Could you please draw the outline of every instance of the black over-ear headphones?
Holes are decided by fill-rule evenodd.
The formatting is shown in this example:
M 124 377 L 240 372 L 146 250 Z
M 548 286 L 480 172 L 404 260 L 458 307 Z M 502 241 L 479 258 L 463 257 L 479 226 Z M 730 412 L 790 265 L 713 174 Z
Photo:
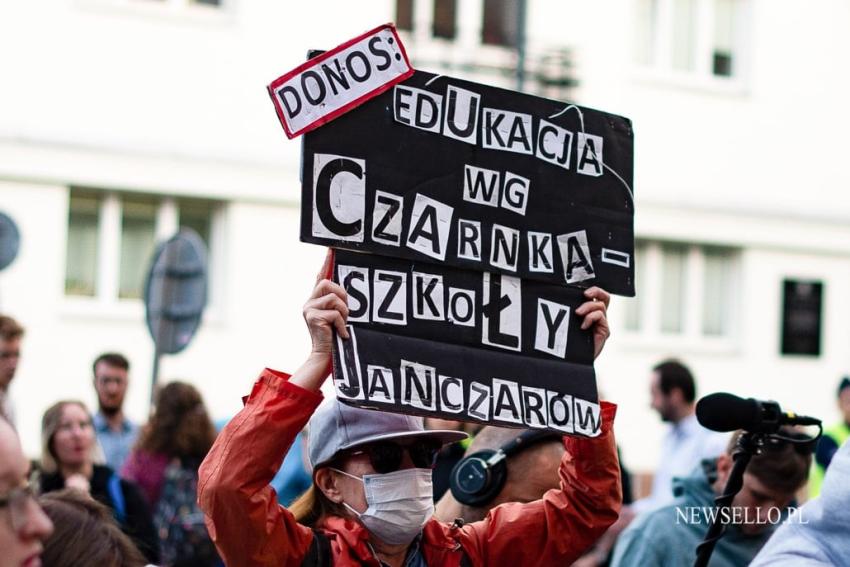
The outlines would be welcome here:
M 486 504 L 498 495 L 507 480 L 507 458 L 538 442 L 551 439 L 559 439 L 562 435 L 549 430 L 528 430 L 502 446 L 497 450 L 482 450 L 463 458 L 453 467 L 450 477 L 450 487 L 452 494 L 457 501 L 463 504 L 477 507 Z

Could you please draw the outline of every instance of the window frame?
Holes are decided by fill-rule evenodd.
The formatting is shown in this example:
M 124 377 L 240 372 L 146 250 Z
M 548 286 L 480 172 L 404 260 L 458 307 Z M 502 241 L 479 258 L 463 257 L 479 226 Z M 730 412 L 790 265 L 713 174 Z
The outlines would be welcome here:
M 751 41 L 748 32 L 752 27 L 752 0 L 738 0 L 735 7 L 735 28 L 732 33 L 732 75 L 714 74 L 715 46 L 715 20 L 716 0 L 695 0 L 695 21 L 692 45 L 694 52 L 694 69 L 683 70 L 674 68 L 674 12 L 676 0 L 637 0 L 633 5 L 633 21 L 638 22 L 633 31 L 633 51 L 636 55 L 631 58 L 635 78 L 666 83 L 674 86 L 691 87 L 739 94 L 746 89 L 750 63 Z M 647 23 L 641 21 L 641 2 L 654 2 L 655 8 L 647 29 L 640 28 Z M 640 53 L 648 52 L 648 60 L 641 61 Z M 647 46 L 640 46 L 641 39 L 647 42 Z
M 738 349 L 737 342 L 740 332 L 740 298 L 732 293 L 727 299 L 728 303 L 724 308 L 729 318 L 725 334 L 715 335 L 706 333 L 704 323 L 705 261 L 707 253 L 725 252 L 728 256 L 729 280 L 729 290 L 740 289 L 742 250 L 732 246 L 659 240 L 638 240 L 635 245 L 636 250 L 640 248 L 643 262 L 635 276 L 638 298 L 616 298 L 621 304 L 624 312 L 629 308 L 625 301 L 636 301 L 638 326 L 630 328 L 626 322 L 632 314 L 624 315 L 618 325 L 626 344 L 631 346 L 656 348 L 662 344 L 666 350 L 672 348 L 696 351 L 719 352 L 732 352 Z M 662 291 L 663 249 L 671 245 L 685 247 L 685 261 L 681 332 L 663 332 L 662 327 Z
M 121 242 L 122 236 L 122 198 L 150 198 L 156 202 L 156 215 L 154 237 L 154 247 L 175 234 L 179 227 L 179 201 L 196 201 L 209 204 L 209 223 L 208 268 L 209 280 L 207 313 L 212 313 L 213 320 L 220 318 L 224 293 L 220 284 L 223 280 L 224 230 L 226 202 L 189 196 L 179 196 L 127 191 L 106 190 L 87 187 L 72 186 L 68 188 L 68 205 L 66 209 L 70 215 L 70 197 L 76 191 L 88 196 L 95 195 L 99 198 L 95 275 L 95 292 L 93 296 L 68 294 L 66 288 L 68 252 L 67 248 L 68 232 L 67 214 L 65 228 L 66 247 L 63 260 L 61 295 L 65 312 L 70 315 L 126 319 L 144 316 L 144 299 L 120 297 Z

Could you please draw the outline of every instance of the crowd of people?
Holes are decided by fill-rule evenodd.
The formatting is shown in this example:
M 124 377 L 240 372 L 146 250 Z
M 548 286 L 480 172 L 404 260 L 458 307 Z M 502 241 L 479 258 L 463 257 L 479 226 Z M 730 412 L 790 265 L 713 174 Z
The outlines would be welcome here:
M 148 423 L 135 425 L 123 412 L 131 363 L 119 353 L 105 353 L 93 360 L 92 377 L 98 405 L 94 412 L 77 400 L 59 400 L 43 414 L 41 458 L 31 463 L 24 456 L 14 428 L 16 412 L 8 391 L 16 370 L 25 329 L 12 318 L 0 315 L 0 550 L 0 566 L 279 566 L 366 565 L 395 567 L 508 565 L 643 566 L 691 565 L 708 526 L 705 516 L 727 485 L 741 432 L 730 435 L 708 431 L 695 420 L 696 380 L 685 364 L 672 359 L 654 366 L 648 384 L 652 407 L 668 427 L 649 493 L 634 499 L 632 475 L 622 465 L 613 432 L 617 406 L 601 401 L 602 431 L 595 439 L 460 423 L 361 409 L 322 396 L 320 388 L 330 374 L 333 331 L 346 340 L 347 295 L 338 284 L 320 278 L 303 312 L 313 346 L 303 365 L 291 374 L 264 369 L 238 415 L 215 426 L 196 387 L 176 381 L 159 387 Z M 850 520 L 850 378 L 840 382 L 837 399 L 845 420 L 826 429 L 819 443 L 798 430 L 786 427 L 753 457 L 730 509 L 742 511 L 742 518 L 732 519 L 712 555 L 713 567 L 789 564 L 842 565 L 850 555 L 846 526 Z M 594 356 L 599 355 L 609 334 L 607 319 L 608 293 L 592 287 L 575 313 L 594 336 Z M 464 467 L 477 467 L 487 481 L 472 494 L 456 481 Z
M 32 464 L 24 459 L 14 430 L 15 410 L 7 391 L 16 372 L 25 329 L 9 316 L 0 316 L 0 420 L 3 454 L 0 460 L 4 463 L 8 490 L 0 491 L 0 509 L 5 508 L 11 530 L 6 535 L 19 538 L 21 556 L 0 557 L 0 565 L 36 565 L 41 548 L 41 565 L 129 567 L 151 565 L 182 567 L 215 567 L 221 564 L 197 501 L 198 468 L 215 440 L 216 432 L 199 391 L 192 385 L 175 380 L 157 389 L 154 409 L 146 424 L 139 426 L 126 417 L 123 410 L 131 363 L 120 353 L 103 353 L 92 364 L 92 378 L 98 406 L 93 414 L 81 400 L 59 400 L 48 408 L 42 417 L 40 457 Z M 29 501 L 38 496 L 38 507 Z

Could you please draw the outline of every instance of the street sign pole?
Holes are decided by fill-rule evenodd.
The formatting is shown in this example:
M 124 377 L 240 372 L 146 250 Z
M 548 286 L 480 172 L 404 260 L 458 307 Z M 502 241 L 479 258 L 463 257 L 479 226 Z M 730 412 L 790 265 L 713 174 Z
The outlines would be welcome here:
M 182 229 L 177 234 L 159 246 L 149 269 L 145 286 L 146 323 L 154 345 L 154 356 L 151 379 L 151 410 L 154 406 L 162 358 L 166 354 L 175 354 L 186 348 L 196 333 L 199 326 L 207 298 L 207 256 L 204 243 L 196 233 L 188 229 Z
M 4 213 L 0 212 L 0 271 L 9 266 L 15 259 L 19 251 L 20 243 L 20 233 L 16 224 L 9 216 Z

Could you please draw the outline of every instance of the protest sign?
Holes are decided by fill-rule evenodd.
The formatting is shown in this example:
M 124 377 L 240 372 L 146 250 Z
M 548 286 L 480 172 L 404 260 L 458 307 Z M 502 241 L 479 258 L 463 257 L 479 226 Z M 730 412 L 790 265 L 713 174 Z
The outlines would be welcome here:
M 374 29 L 312 59 L 272 82 L 268 89 L 280 121 L 288 137 L 292 138 L 330 121 L 367 100 L 383 92 L 396 83 L 410 76 L 413 72 L 404 49 L 394 27 L 388 24 Z
M 598 285 L 615 294 L 634 295 L 632 162 L 633 136 L 630 120 L 619 116 L 525 94 L 417 71 L 413 76 L 329 124 L 306 135 L 303 148 L 301 237 L 303 241 L 545 282 L 582 287 Z
M 337 248 L 333 276 L 348 292 L 350 340 L 335 338 L 334 383 L 340 400 L 363 407 L 513 427 L 545 428 L 568 434 L 596 436 L 601 426 L 594 371 L 592 332 L 582 330 L 575 309 L 585 301 L 581 288 L 598 285 L 614 293 L 634 296 L 633 193 L 633 133 L 629 119 L 594 110 L 452 78 L 416 71 L 411 77 L 303 137 L 301 240 Z
M 581 318 L 573 311 L 586 300 L 580 290 L 502 275 L 337 250 L 333 276 L 348 292 L 350 340 L 337 339 L 334 355 L 334 382 L 339 398 L 363 407 L 513 427 L 549 428 L 564 433 L 593 436 L 599 433 L 600 422 L 593 366 L 593 343 L 591 334 L 580 329 Z

